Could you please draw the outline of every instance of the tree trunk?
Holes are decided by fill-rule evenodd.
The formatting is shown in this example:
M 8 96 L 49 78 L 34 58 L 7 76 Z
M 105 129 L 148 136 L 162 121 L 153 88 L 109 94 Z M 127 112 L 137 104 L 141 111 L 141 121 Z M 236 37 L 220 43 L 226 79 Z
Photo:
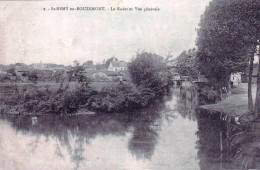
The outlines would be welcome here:
M 258 40 L 258 42 L 257 53 L 259 61 L 258 63 L 258 67 L 257 82 L 257 89 L 256 94 L 255 109 L 256 113 L 259 118 L 260 116 L 260 57 L 259 50 L 260 46 L 259 48 L 260 44 Z
M 258 64 L 258 68 L 257 81 L 257 85 L 256 98 L 255 105 L 255 109 L 257 116 L 260 116 L 260 64 Z M 260 60 L 260 57 L 259 58 Z
M 248 110 L 249 112 L 253 112 L 253 107 L 252 92 L 252 79 L 253 67 L 254 55 L 251 54 L 250 57 L 249 73 L 248 86 Z

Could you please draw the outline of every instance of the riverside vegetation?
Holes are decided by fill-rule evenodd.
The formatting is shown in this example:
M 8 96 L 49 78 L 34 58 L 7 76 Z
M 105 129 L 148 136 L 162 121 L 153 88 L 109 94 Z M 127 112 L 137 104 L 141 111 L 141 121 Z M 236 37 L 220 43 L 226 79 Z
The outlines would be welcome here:
M 83 77 L 79 74 L 80 70 L 78 66 L 74 68 L 74 73 L 77 82 L 74 88 L 69 88 L 69 81 L 67 85 L 63 82 L 61 82 L 57 90 L 51 90 L 47 87 L 44 89 L 35 88 L 31 90 L 24 89 L 19 91 L 9 101 L 5 101 L 6 105 L 18 106 L 17 109 L 20 113 L 49 114 L 70 114 L 77 113 L 80 109 L 92 111 L 105 112 L 118 112 L 129 111 L 147 106 L 156 100 L 161 99 L 166 95 L 169 94 L 169 88 L 171 84 L 171 75 L 162 57 L 151 53 L 143 52 L 137 54 L 136 58 L 129 63 L 128 69 L 130 77 L 132 81 L 125 82 L 121 82 L 114 86 L 105 87 L 99 91 L 89 86 L 89 81 L 87 77 Z

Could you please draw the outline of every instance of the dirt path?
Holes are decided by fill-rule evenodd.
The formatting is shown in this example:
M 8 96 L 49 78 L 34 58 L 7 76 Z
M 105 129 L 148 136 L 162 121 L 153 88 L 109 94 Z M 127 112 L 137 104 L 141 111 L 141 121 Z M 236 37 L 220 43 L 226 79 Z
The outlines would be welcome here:
M 212 104 L 200 106 L 200 108 L 205 109 L 212 111 L 220 112 L 228 114 L 230 116 L 238 117 L 246 113 L 247 111 L 248 106 L 247 89 L 247 83 L 242 83 L 244 84 L 240 84 L 238 87 L 231 90 L 231 95 L 219 102 L 215 104 Z M 253 100 L 255 100 L 256 91 L 256 87 L 253 87 Z

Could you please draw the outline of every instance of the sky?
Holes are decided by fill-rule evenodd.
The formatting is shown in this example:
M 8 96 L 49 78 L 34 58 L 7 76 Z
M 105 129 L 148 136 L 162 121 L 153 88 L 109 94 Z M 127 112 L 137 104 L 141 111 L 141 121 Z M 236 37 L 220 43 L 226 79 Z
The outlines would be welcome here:
M 29 64 L 42 62 L 69 65 L 75 60 L 82 62 L 92 59 L 96 64 L 114 56 L 120 60 L 129 61 L 134 57 L 137 51 L 145 51 L 155 53 L 164 57 L 170 53 L 176 57 L 183 51 L 195 47 L 196 31 L 200 18 L 204 11 L 210 0 L 67 0 L 63 1 L 0 1 L 0 64 L 7 64 L 19 62 Z M 61 11 L 43 10 L 43 8 L 48 9 L 52 7 L 87 7 L 104 6 L 107 10 L 111 7 L 123 7 L 127 8 L 136 7 L 142 8 L 151 7 L 158 7 L 160 11 L 143 12 L 133 11 Z

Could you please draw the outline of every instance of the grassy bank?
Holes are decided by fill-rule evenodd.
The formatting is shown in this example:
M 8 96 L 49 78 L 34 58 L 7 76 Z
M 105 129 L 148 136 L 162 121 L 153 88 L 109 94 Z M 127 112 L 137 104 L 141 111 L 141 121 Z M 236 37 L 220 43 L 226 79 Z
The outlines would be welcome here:
M 227 114 L 227 116 L 238 117 L 242 116 L 243 114 L 247 113 L 248 106 L 247 89 L 247 85 L 248 84 L 244 83 L 239 86 L 238 87 L 231 90 L 231 94 L 229 96 L 215 104 L 211 104 L 205 105 L 200 106 L 199 108 L 209 110 L 207 111 L 214 112 L 219 112 Z M 256 89 L 257 88 L 253 87 L 253 96 L 255 96 Z

